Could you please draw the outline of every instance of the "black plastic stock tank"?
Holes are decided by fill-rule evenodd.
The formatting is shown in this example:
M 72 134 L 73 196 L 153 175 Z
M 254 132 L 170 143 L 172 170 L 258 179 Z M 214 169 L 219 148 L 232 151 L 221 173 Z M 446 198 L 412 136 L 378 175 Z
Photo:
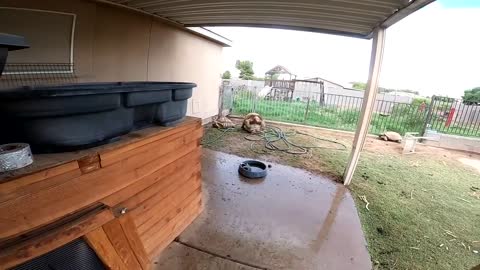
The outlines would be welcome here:
M 25 142 L 30 144 L 34 152 L 57 152 L 81 149 L 105 143 L 114 138 L 134 130 L 155 124 L 165 126 L 173 125 L 185 118 L 187 107 L 187 101 L 192 95 L 192 89 L 197 86 L 193 83 L 173 82 L 119 82 L 115 83 L 96 83 L 25 87 L 0 91 L 0 122 L 2 126 L 0 134 L 0 144 L 15 142 Z

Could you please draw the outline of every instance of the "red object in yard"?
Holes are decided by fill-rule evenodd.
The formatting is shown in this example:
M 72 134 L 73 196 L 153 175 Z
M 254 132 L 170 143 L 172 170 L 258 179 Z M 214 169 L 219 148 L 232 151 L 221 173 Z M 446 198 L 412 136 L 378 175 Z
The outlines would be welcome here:
M 449 113 L 448 116 L 447 120 L 445 124 L 445 128 L 446 127 L 448 128 L 450 125 L 453 119 L 455 112 L 455 108 L 451 108 Z

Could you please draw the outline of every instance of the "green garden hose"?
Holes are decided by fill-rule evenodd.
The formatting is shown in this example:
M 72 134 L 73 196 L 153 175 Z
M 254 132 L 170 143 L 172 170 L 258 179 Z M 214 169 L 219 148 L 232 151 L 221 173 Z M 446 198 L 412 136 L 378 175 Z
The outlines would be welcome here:
M 277 151 L 292 154 L 305 154 L 309 152 L 309 150 L 322 148 L 325 149 L 344 150 L 348 149 L 346 145 L 340 142 L 328 139 L 317 137 L 310 134 L 293 130 L 292 131 L 284 132 L 280 127 L 272 126 L 267 126 L 265 130 L 258 134 L 250 134 L 244 137 L 246 140 L 251 141 L 250 148 L 252 151 L 258 154 L 264 154 L 270 151 Z M 326 142 L 341 146 L 339 147 L 329 147 L 314 145 L 303 145 L 297 144 L 291 141 L 290 138 L 296 136 L 297 134 L 310 137 L 316 140 Z M 201 145 L 208 146 L 222 139 L 228 132 L 242 132 L 240 128 L 229 128 L 225 129 L 219 129 L 222 133 L 212 139 L 204 139 Z M 255 150 L 255 145 L 260 143 L 263 142 L 265 150 L 261 151 Z
M 250 148 L 253 152 L 260 154 L 267 152 L 267 151 L 260 152 L 255 150 L 254 145 L 259 142 L 264 142 L 265 149 L 272 151 L 278 151 L 287 153 L 292 154 L 304 154 L 308 153 L 310 149 L 319 148 L 325 148 L 339 150 L 345 150 L 348 148 L 343 143 L 336 141 L 328 139 L 320 138 L 307 133 L 291 130 L 293 131 L 285 132 L 280 128 L 275 126 L 268 126 L 263 132 L 259 134 L 249 135 L 245 136 L 246 140 L 252 141 Z M 335 148 L 313 145 L 300 145 L 293 142 L 290 139 L 288 139 L 298 134 L 306 136 L 316 139 L 314 140 L 322 141 L 341 146 L 341 148 Z
M 213 144 L 221 139 L 229 132 L 237 131 L 238 128 L 232 127 L 230 128 L 223 128 L 225 129 L 216 128 L 216 130 L 218 130 L 222 133 L 216 137 L 212 139 L 203 138 L 201 144 L 203 146 L 208 146 L 213 145 Z

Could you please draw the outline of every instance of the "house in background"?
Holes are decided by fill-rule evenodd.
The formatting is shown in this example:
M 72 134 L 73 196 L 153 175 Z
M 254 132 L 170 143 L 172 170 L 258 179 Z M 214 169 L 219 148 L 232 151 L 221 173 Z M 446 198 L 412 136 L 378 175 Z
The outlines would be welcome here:
M 344 91 L 344 86 L 341 85 L 341 84 L 330 81 L 320 77 L 315 77 L 313 78 L 309 78 L 305 80 L 309 81 L 313 81 L 318 82 L 323 84 L 325 93 L 332 94 L 340 94 L 343 89 Z

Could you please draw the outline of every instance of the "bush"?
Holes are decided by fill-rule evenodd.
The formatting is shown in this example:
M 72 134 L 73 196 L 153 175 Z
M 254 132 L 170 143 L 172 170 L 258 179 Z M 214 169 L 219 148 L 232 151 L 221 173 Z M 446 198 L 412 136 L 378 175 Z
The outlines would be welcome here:
M 431 103 L 431 99 L 429 98 L 414 98 L 411 104 L 413 106 L 419 107 L 424 101 L 426 105 L 430 105 Z
M 463 98 L 464 104 L 469 105 L 479 105 L 480 103 L 480 87 L 477 87 L 470 90 L 466 90 L 465 89 Z
M 221 77 L 222 77 L 222 79 L 226 80 L 231 79 L 231 75 L 230 70 L 229 72 L 228 70 L 224 72 Z
M 342 112 L 339 117 L 345 125 L 355 125 L 357 124 L 360 113 L 360 111 L 358 110 L 346 110 Z

